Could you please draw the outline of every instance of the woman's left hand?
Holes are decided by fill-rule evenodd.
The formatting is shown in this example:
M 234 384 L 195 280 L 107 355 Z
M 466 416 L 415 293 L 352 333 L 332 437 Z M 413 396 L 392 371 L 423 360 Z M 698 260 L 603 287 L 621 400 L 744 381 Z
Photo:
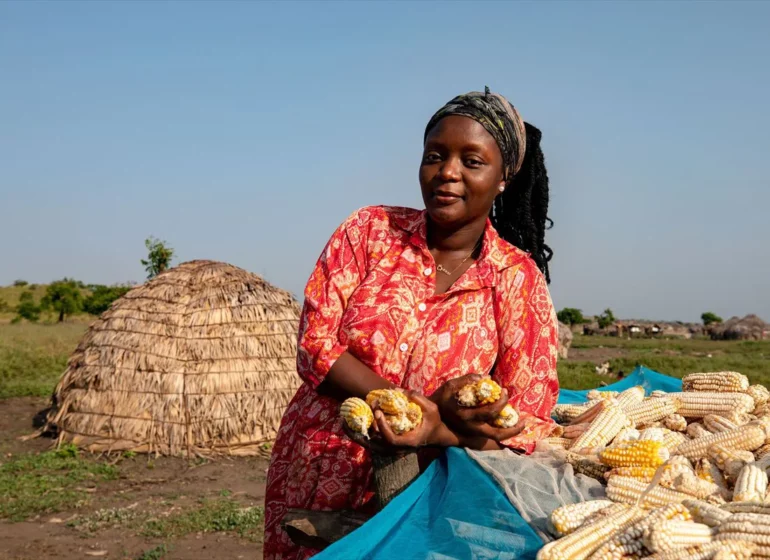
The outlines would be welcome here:
M 437 405 L 421 394 L 411 391 L 406 391 L 407 398 L 422 408 L 422 420 L 419 426 L 401 435 L 396 434 L 391 428 L 381 410 L 375 412 L 375 420 L 380 436 L 391 446 L 402 448 L 416 448 L 428 446 L 434 446 L 447 447 L 459 444 L 459 439 L 442 421 Z

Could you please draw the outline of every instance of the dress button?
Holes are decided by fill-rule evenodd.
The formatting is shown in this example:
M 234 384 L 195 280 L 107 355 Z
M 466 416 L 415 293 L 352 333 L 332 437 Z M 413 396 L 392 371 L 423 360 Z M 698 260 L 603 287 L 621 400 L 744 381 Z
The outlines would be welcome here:
M 418 306 L 419 311 L 424 312 L 427 308 L 426 304 L 424 303 L 420 303 Z
M 424 270 L 423 272 L 425 276 L 430 276 L 432 272 L 432 269 L 429 267 L 425 269 Z
M 400 345 L 400 349 L 402 352 L 406 352 L 408 348 L 408 344 L 407 343 L 403 343 Z

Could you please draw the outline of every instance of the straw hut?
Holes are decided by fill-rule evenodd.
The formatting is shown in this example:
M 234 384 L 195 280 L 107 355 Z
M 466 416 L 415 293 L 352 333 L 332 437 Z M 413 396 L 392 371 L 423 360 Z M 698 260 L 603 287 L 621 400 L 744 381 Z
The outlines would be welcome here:
M 48 417 L 48 429 L 58 432 L 59 442 L 70 442 L 93 451 L 132 451 L 171 455 L 258 454 L 264 443 L 274 439 L 284 410 L 301 382 L 296 373 L 296 344 L 300 307 L 292 295 L 265 282 L 261 277 L 227 264 L 209 261 L 191 261 L 167 271 L 123 296 L 91 326 L 69 360 L 67 368 L 55 390 L 53 407 Z

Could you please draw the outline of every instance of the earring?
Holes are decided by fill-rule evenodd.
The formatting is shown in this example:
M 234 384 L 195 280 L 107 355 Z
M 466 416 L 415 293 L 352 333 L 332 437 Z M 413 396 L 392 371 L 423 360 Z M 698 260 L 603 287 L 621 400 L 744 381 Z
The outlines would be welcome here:
M 498 187 L 499 191 L 500 192 L 502 193 L 505 189 L 505 186 L 502 185 Z

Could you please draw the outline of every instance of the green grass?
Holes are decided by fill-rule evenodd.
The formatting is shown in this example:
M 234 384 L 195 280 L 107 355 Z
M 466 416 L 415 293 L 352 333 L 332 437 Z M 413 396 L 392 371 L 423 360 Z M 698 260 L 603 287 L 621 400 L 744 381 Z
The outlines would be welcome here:
M 49 396 L 62 373 L 64 372 L 69 355 L 73 352 L 86 329 L 85 325 L 66 323 L 59 325 L 23 324 L 12 325 L 8 324 L 0 324 L 0 398 L 24 396 Z
M 88 502 L 89 496 L 81 487 L 100 481 L 116 479 L 118 472 L 115 467 L 84 458 L 74 446 L 68 445 L 57 450 L 14 457 L 0 464 L 0 517 L 14 521 L 21 521 L 38 514 L 49 513 L 77 508 Z
M 262 534 L 264 510 L 261 506 L 244 507 L 235 500 L 228 498 L 202 499 L 195 508 L 163 517 L 157 517 L 146 520 L 141 530 L 142 535 L 153 538 L 168 537 L 178 537 L 192 533 L 235 532 L 240 536 L 252 540 L 258 540 Z
M 136 560 L 159 560 L 165 556 L 170 550 L 165 544 L 162 544 L 144 552 L 139 556 L 138 556 Z
M 625 339 L 613 337 L 576 336 L 572 345 L 573 349 L 608 348 L 624 351 L 622 357 L 608 359 L 614 372 L 621 370 L 628 374 L 637 365 L 643 365 L 659 372 L 677 377 L 699 371 L 737 371 L 748 376 L 751 382 L 770 386 L 770 341 L 713 341 L 705 339 L 682 340 L 678 339 Z M 612 382 L 611 378 L 596 375 L 594 371 L 595 362 L 575 360 L 564 360 L 559 362 L 558 371 L 562 387 L 572 389 L 584 389 L 596 387 L 601 382 Z

